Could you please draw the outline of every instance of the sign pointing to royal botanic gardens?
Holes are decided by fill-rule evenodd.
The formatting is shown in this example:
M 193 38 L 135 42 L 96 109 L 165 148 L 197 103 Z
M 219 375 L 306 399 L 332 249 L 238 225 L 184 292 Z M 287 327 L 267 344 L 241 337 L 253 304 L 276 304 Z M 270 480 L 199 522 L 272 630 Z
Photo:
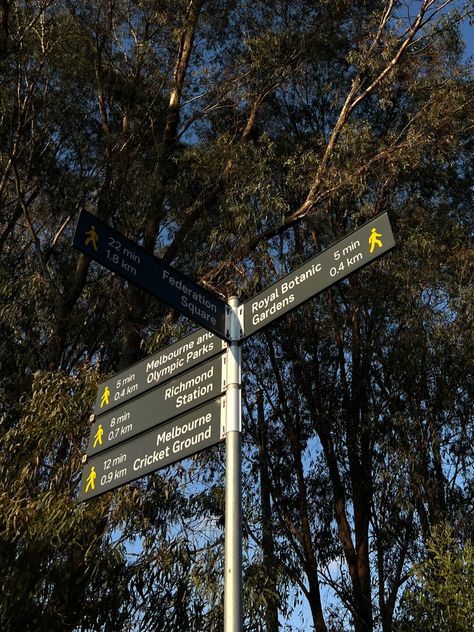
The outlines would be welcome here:
M 73 243 L 74 247 L 132 283 L 167 303 L 195 322 L 223 339 L 228 339 L 228 307 L 226 303 L 149 252 L 91 214 L 86 211 L 81 211 L 76 228 Z
M 240 308 L 243 312 L 243 338 L 252 335 L 282 316 L 362 267 L 370 263 L 393 248 L 395 244 L 387 213 L 378 216 L 357 230 L 340 240 L 249 300 Z

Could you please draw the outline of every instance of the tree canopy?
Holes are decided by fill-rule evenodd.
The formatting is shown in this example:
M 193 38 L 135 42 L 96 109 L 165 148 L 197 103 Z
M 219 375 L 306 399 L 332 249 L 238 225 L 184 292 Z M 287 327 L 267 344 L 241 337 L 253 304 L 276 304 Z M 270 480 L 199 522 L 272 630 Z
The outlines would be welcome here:
M 381 212 L 389 213 L 397 245 L 393 252 L 336 285 L 243 344 L 244 461 L 244 631 L 249 632 L 308 629 L 296 619 L 302 609 L 316 632 L 402 632 L 407 629 L 465 630 L 474 607 L 466 569 L 472 562 L 474 490 L 473 361 L 473 148 L 474 98 L 472 66 L 465 53 L 459 25 L 472 18 L 472 3 L 446 0 L 395 1 L 305 0 L 1 0 L 0 5 L 0 553 L 1 566 L 0 623 L 3 630 L 222 631 L 225 455 L 223 444 L 81 505 L 76 501 L 97 385 L 109 376 L 194 330 L 192 322 L 71 248 L 75 221 L 84 208 L 225 300 L 235 293 L 244 301 Z

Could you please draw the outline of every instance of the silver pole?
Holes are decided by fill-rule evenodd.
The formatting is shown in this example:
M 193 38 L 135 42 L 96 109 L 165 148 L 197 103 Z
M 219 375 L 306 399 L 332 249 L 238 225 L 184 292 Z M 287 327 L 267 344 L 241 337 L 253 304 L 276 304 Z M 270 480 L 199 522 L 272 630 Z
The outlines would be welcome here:
M 226 487 L 225 510 L 225 565 L 224 588 L 224 632 L 242 632 L 242 539 L 241 516 L 242 496 L 241 483 L 241 358 L 239 342 L 240 330 L 238 311 L 240 303 L 237 297 L 231 297 L 228 302 L 231 309 L 230 320 L 230 330 L 231 334 L 227 357 L 227 390 L 226 445 Z

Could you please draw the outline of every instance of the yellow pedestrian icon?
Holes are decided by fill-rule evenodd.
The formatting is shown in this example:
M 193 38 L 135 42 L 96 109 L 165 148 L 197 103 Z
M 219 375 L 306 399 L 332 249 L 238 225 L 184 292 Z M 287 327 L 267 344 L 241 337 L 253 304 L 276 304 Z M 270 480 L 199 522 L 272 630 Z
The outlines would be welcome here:
M 94 225 L 91 225 L 90 229 L 87 231 L 85 231 L 85 236 L 86 234 L 87 238 L 84 243 L 85 246 L 88 246 L 90 243 L 96 252 L 98 250 L 97 243 L 99 238 Z
M 99 424 L 98 427 L 97 431 L 94 437 L 93 449 L 94 448 L 98 445 L 96 444 L 102 445 L 102 440 L 104 432 L 103 428 L 101 424 Z
M 95 467 L 93 466 L 92 465 L 90 473 L 87 479 L 87 484 L 85 489 L 85 493 L 87 493 L 89 489 L 95 490 L 95 480 L 97 475 L 95 471 Z
M 107 385 L 106 385 L 103 392 L 100 403 L 100 408 L 102 408 L 104 406 L 109 404 L 110 389 L 109 389 Z
M 382 236 L 383 235 L 376 232 L 376 228 L 372 228 L 372 231 L 368 241 L 371 247 L 370 249 L 370 253 L 371 255 L 374 251 L 376 245 L 381 248 L 382 248 L 383 244 L 378 238 Z

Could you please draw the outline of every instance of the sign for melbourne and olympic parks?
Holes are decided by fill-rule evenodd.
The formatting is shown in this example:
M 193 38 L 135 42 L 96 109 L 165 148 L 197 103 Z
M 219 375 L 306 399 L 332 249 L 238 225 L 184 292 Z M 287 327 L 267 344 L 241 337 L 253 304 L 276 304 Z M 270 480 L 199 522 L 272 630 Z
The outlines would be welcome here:
M 211 331 L 221 338 L 228 339 L 228 328 L 226 324 L 227 304 L 211 293 L 174 269 L 170 266 L 100 220 L 95 216 L 85 211 L 81 211 L 76 228 L 73 243 L 74 247 L 137 286 L 164 301 L 201 326 Z
M 140 395 L 163 382 L 172 378 L 211 358 L 224 350 L 226 346 L 225 342 L 206 330 L 201 329 L 166 347 L 160 351 L 128 367 L 123 371 L 113 376 L 99 385 L 94 410 L 95 415 L 98 416 L 127 401 Z
M 176 379 L 168 381 L 152 390 L 98 417 L 92 425 L 87 452 L 89 456 L 108 449 L 119 443 L 126 441 L 137 435 L 196 407 L 211 399 L 215 399 L 225 390 L 226 382 L 226 353 L 203 364 Z
M 173 420 L 120 445 L 99 454 L 89 459 L 83 469 L 78 500 L 84 501 L 183 459 L 214 445 L 224 439 L 225 411 L 225 396 L 209 402 L 187 414 Z
M 395 243 L 387 213 L 383 213 L 331 246 L 248 301 L 243 306 L 243 337 L 248 337 L 355 271 L 368 264 L 394 247 Z

